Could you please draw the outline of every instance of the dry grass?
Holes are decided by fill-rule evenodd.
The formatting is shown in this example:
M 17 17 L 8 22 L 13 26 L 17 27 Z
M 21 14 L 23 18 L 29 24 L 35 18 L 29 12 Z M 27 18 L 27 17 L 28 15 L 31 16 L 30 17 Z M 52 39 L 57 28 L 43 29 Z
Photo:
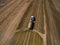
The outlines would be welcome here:
M 28 30 L 27 31 L 19 31 L 19 32 L 15 33 L 15 35 L 13 37 L 10 42 L 9 45 L 11 44 L 11 45 L 27 45 L 28 42 L 28 45 L 43 45 L 43 41 L 42 38 L 39 36 L 39 34 L 35 32 Z M 27 35 L 27 38 L 26 35 Z M 29 38 L 29 41 L 28 38 Z M 30 37 L 29 36 L 30 35 Z M 26 41 L 24 42 L 24 41 Z M 26 39 L 26 40 L 25 40 Z

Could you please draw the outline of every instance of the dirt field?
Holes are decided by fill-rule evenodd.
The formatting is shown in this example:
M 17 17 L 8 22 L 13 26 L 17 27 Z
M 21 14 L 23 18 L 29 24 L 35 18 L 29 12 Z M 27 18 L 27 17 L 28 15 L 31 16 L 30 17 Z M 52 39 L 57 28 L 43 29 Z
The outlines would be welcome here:
M 59 36 L 60 32 L 60 1 L 58 0 L 0 0 L 0 45 L 60 45 L 60 34 Z M 30 31 L 28 29 L 28 26 L 30 18 L 32 15 L 35 16 L 36 22 L 35 20 L 35 24 L 33 30 Z M 29 31 L 23 31 L 23 30 L 27 30 Z

